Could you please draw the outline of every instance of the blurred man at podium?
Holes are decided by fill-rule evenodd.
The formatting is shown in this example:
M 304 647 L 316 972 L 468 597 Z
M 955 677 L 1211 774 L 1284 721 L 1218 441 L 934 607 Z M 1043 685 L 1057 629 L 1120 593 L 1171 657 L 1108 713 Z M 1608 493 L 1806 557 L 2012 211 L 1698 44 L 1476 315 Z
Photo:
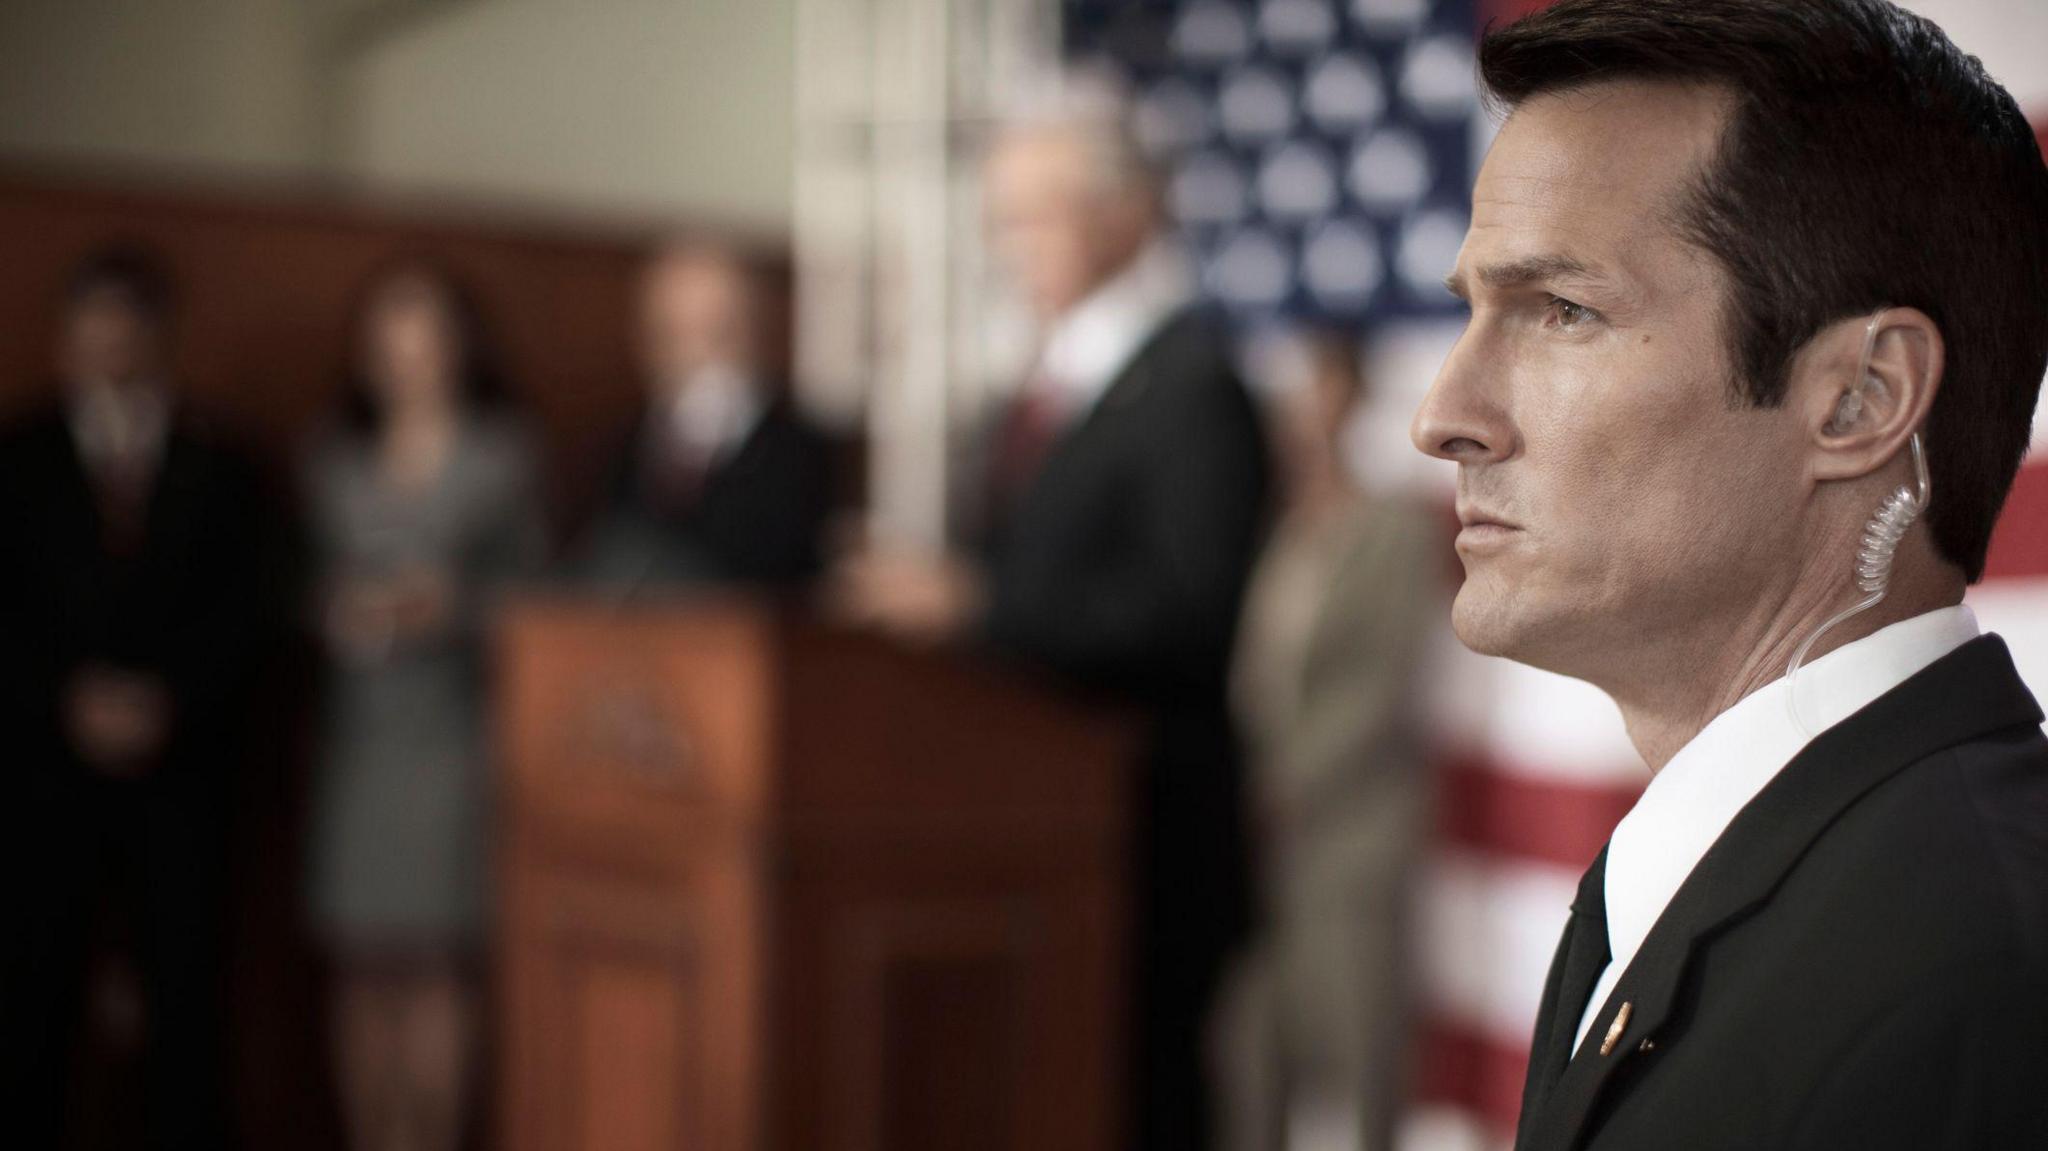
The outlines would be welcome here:
M 760 286 L 756 272 L 737 253 L 707 244 L 683 242 L 657 255 L 643 280 L 639 339 L 648 392 L 646 404 L 622 437 L 605 487 L 605 501 L 582 557 L 583 576 L 599 586 L 628 591 L 645 584 L 718 583 L 782 586 L 806 580 L 818 571 L 820 534 L 829 503 L 829 461 L 825 442 L 802 421 L 765 364 Z
M 1151 721 L 1135 842 L 1137 992 L 1135 1122 L 1140 1147 L 1186 1149 L 1204 1146 L 1208 1106 L 1200 1066 L 1200 1030 L 1223 961 L 1246 927 L 1248 898 L 1240 817 L 1238 760 L 1223 700 L 1233 633 L 1262 518 L 1269 473 L 1257 413 L 1235 370 L 1232 340 L 1219 315 L 1195 303 L 1190 268 L 1162 235 L 1158 191 L 1142 156 L 1112 114 L 1062 112 L 1009 126 L 996 143 L 986 170 L 993 246 L 1019 282 L 1042 327 L 1037 363 L 990 440 L 985 478 L 987 526 L 976 554 L 938 556 L 869 550 L 842 566 L 835 591 L 851 616 L 924 641 L 970 638 L 1089 690 L 1140 706 Z

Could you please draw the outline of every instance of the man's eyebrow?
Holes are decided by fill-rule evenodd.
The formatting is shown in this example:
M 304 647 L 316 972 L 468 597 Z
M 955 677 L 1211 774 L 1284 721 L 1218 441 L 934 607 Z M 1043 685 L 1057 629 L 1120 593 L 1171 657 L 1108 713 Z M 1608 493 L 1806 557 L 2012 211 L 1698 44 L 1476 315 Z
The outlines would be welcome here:
M 1494 289 L 1511 289 L 1552 279 L 1577 279 L 1604 282 L 1604 278 L 1583 262 L 1568 256 L 1551 254 L 1532 256 L 1483 266 L 1476 271 L 1479 281 Z M 1462 272 L 1454 270 L 1445 280 L 1445 287 L 1455 296 L 1465 299 L 1467 288 Z

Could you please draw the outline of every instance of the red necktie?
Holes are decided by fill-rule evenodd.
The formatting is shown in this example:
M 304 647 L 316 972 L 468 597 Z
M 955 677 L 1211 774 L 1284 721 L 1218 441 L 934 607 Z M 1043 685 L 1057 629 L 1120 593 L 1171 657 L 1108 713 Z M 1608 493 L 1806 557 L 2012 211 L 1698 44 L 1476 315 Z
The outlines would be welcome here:
M 644 493 L 658 514 L 668 518 L 687 514 L 699 501 L 709 470 L 709 461 L 705 454 L 696 450 L 673 434 L 660 437 L 650 446 L 650 456 L 643 470 Z
M 1066 422 L 1066 399 L 1059 388 L 1043 377 L 1038 377 L 1026 386 L 1011 403 L 998 431 L 990 477 L 990 490 L 1002 506 L 1013 503 L 1035 480 Z
M 111 555 L 129 556 L 140 550 L 143 541 L 152 482 L 150 463 L 144 453 L 132 448 L 103 458 L 94 469 L 94 487 L 101 516 L 103 545 Z

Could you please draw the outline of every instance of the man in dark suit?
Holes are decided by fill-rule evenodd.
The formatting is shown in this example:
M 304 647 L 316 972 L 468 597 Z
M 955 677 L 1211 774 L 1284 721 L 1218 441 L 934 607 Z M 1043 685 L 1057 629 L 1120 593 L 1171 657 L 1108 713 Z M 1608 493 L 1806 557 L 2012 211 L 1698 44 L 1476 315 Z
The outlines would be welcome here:
M 1157 193 L 1135 148 L 1108 119 L 1065 114 L 1012 127 L 996 145 L 987 173 L 996 254 L 1017 274 L 1045 330 L 1035 369 L 990 440 L 983 539 L 974 553 L 939 557 L 880 552 L 863 555 L 842 574 L 841 592 L 855 614 L 923 639 L 970 637 L 1078 687 L 1139 706 L 1151 723 L 1136 829 L 1137 1145 L 1173 1149 L 1201 1147 L 1208 1118 L 1200 1061 L 1201 1031 L 1223 960 L 1247 927 L 1248 886 L 1241 825 L 1239 763 L 1224 702 L 1226 674 L 1239 607 L 1261 526 L 1268 475 L 1257 413 L 1235 370 L 1231 337 L 1218 314 L 1193 301 L 1192 278 L 1180 254 L 1161 238 Z
M 116 1043 L 140 1048 L 148 1094 L 139 1113 L 153 1147 L 220 1147 L 227 1139 L 222 1049 L 228 795 L 246 729 L 276 568 L 263 565 L 263 493 L 246 458 L 220 442 L 168 386 L 164 346 L 171 307 L 170 281 L 149 253 L 122 248 L 89 259 L 70 284 L 60 343 L 61 399 L 0 431 L 0 606 L 10 763 L 6 931 L 0 949 L 0 1091 L 13 1145 L 50 1148 L 59 1142 L 76 1039 L 87 1007 Z M 110 934 L 121 962 L 102 963 Z
M 1463 584 L 1453 622 L 1468 646 L 1594 682 L 1614 697 L 1654 778 L 1580 885 L 1537 1019 L 1517 1146 L 1527 1151 L 1717 1148 L 2010 1148 L 2048 1146 L 2048 746 L 2005 646 L 1961 606 L 2023 452 L 2048 352 L 2048 170 L 2013 99 L 1932 25 L 1881 0 L 1565 0 L 1484 41 L 1481 75 L 1507 117 L 1476 182 L 1472 224 L 1449 285 L 1471 303 L 1471 319 L 1413 422 L 1416 445 L 1457 465 Z
M 643 281 L 639 339 L 648 388 L 647 402 L 623 437 L 607 475 L 605 501 L 582 559 L 588 578 L 602 585 L 722 583 L 775 587 L 794 585 L 816 575 L 823 522 L 829 509 L 830 473 L 828 445 L 801 418 L 763 361 L 761 289 L 757 274 L 738 254 L 715 246 L 685 243 L 664 251 L 652 262 Z

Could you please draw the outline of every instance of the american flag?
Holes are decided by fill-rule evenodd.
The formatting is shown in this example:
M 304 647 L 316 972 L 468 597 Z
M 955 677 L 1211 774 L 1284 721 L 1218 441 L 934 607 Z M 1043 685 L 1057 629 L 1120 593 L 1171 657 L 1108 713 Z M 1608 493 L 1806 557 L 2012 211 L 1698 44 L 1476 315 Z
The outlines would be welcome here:
M 1481 29 L 1542 6 L 1543 0 L 1064 0 L 1064 45 L 1069 62 L 1115 75 L 1132 96 L 1135 134 L 1164 166 L 1169 204 L 1210 294 L 1256 327 L 1302 322 L 1347 324 L 1364 333 L 1375 398 L 1356 442 L 1361 470 L 1379 480 L 1420 484 L 1448 506 L 1450 477 L 1408 446 L 1406 422 L 1459 328 L 1458 308 L 1440 286 L 1465 231 L 1470 185 L 1493 128 L 1475 96 L 1474 44 Z M 1480 1151 L 1511 1142 L 1540 988 L 1580 876 L 1647 780 L 1610 701 L 1585 684 L 1459 651 L 1447 635 L 1429 675 L 1439 783 L 1438 833 L 1421 895 L 1422 1021 L 1412 1041 L 1413 1106 L 1402 1137 L 1403 1151 Z M 1985 628 L 2004 635 L 2038 697 L 2048 695 L 2048 431 L 2038 420 L 2035 447 L 2000 524 L 1985 581 L 1969 596 Z M 1928 11 L 1970 50 L 1992 54 L 1970 38 L 2003 26 L 1997 0 L 1947 0 Z M 2048 50 L 2026 57 L 1997 75 L 2023 100 L 2048 97 Z
M 1068 0 L 1063 27 L 1070 58 L 1117 74 L 1132 92 L 1135 134 L 1167 169 L 1168 201 L 1212 295 L 1254 322 L 1283 317 L 1356 323 L 1443 316 L 1454 304 L 1440 283 L 1464 231 L 1478 117 L 1472 70 L 1474 0 L 1196 0 L 1188 3 Z

